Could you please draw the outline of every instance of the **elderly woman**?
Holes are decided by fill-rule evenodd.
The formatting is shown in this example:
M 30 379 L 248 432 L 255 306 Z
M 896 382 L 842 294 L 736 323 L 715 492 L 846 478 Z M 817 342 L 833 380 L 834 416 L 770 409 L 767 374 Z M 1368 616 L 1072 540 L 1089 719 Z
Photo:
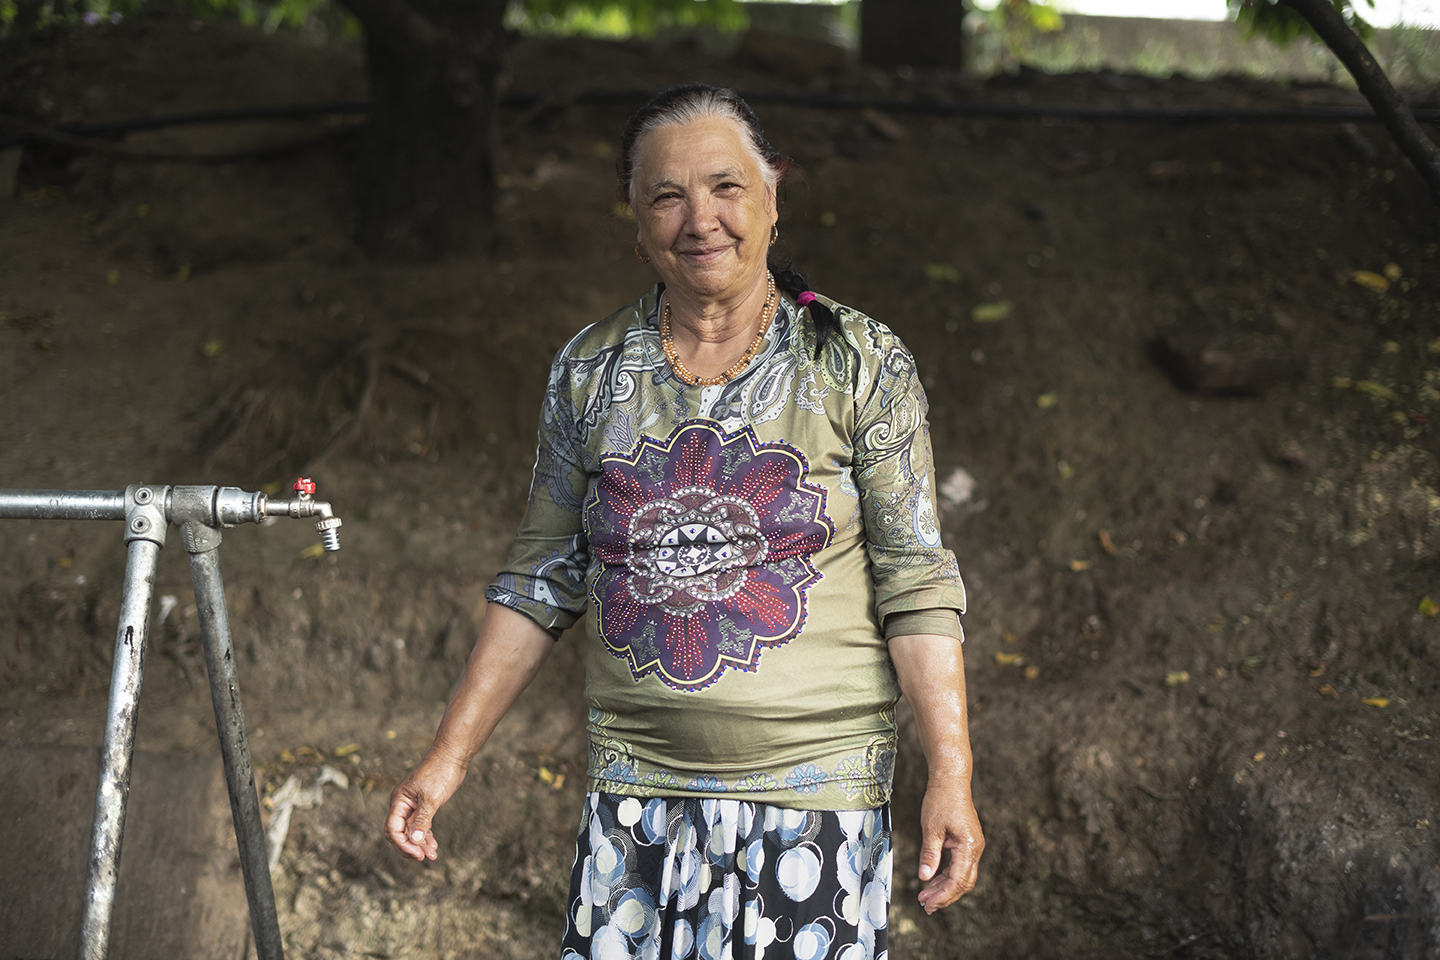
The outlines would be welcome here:
M 972 889 L 983 840 L 973 805 L 960 625 L 965 596 L 953 555 L 941 545 L 924 393 L 911 355 L 887 326 L 807 290 L 804 278 L 766 262 L 778 234 L 777 187 L 790 163 L 768 143 L 750 107 L 730 90 L 692 84 L 662 92 L 626 123 L 618 168 L 621 192 L 638 220 L 637 258 L 654 266 L 662 281 L 642 299 L 580 332 L 557 356 L 549 376 L 529 504 L 466 669 L 427 756 L 393 792 L 386 834 L 398 849 L 419 860 L 438 856 L 431 823 L 508 707 L 534 677 L 559 633 L 588 613 L 589 791 L 584 805 L 562 949 L 564 957 L 724 957 L 871 958 L 885 954 L 891 874 L 889 801 L 896 748 L 895 706 L 902 692 L 911 705 L 929 769 L 920 825 L 919 902 L 930 913 Z

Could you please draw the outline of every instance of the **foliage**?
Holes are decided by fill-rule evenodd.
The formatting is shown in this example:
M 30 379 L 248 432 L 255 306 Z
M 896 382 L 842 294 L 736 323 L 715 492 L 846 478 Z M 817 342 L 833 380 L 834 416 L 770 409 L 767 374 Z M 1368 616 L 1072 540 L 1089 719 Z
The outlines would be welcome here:
M 649 34 L 669 26 L 709 25 L 722 30 L 743 30 L 748 23 L 740 0 L 512 0 L 506 16 L 506 26 L 525 33 L 578 34 L 619 38 L 639 34 Z M 199 18 L 229 18 L 270 33 L 281 28 L 335 36 L 359 36 L 359 26 L 337 0 L 171 0 L 171 5 Z M 117 22 L 140 11 L 147 0 L 42 0 L 35 26 L 67 23 L 78 26 Z M 0 34 L 7 32 L 24 0 L 0 0 Z
M 1259 36 L 1283 46 L 1297 39 L 1319 40 L 1306 20 L 1291 7 L 1281 5 L 1273 0 L 1227 0 L 1227 6 L 1236 13 L 1237 21 L 1247 39 Z M 1356 8 L 1356 0 L 1329 0 L 1361 39 L 1368 43 L 1374 35 L 1374 28 L 1362 18 Z M 1365 0 L 1366 5 L 1373 9 L 1375 0 Z
M 249 27 L 258 27 L 269 33 L 281 28 L 344 36 L 358 36 L 358 26 L 339 4 L 330 0 L 172 0 L 171 7 L 201 19 L 232 18 Z M 35 27 L 65 24 L 75 26 L 117 23 L 138 13 L 146 4 L 146 0 L 44 0 L 39 7 Z M 21 0 L 0 0 L 0 33 L 6 32 L 15 19 Z
M 1063 27 L 1063 19 L 1054 7 L 1054 0 L 995 0 L 990 8 L 978 7 L 967 16 L 967 27 L 973 38 L 973 63 L 978 72 L 987 73 L 1002 70 L 1013 72 L 1025 61 L 1037 35 L 1057 31 Z
M 1427 27 L 1419 27 L 1402 23 L 1390 28 L 1385 42 L 1372 44 L 1372 50 L 1396 88 L 1410 87 L 1421 88 L 1434 87 L 1440 79 L 1440 32 Z
M 675 26 L 708 26 L 727 31 L 741 31 L 749 24 L 742 4 L 737 0 L 515 0 L 507 11 L 506 25 L 523 33 L 572 34 L 620 38 L 636 35 L 653 35 L 657 30 Z

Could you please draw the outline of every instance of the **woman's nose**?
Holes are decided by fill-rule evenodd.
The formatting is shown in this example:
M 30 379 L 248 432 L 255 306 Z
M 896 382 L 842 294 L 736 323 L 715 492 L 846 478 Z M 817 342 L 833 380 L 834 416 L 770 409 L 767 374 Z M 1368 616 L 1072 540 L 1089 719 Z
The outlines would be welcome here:
M 707 197 L 701 197 L 691 203 L 687 226 L 693 233 L 702 234 L 714 230 L 718 224 L 717 209 L 713 201 Z

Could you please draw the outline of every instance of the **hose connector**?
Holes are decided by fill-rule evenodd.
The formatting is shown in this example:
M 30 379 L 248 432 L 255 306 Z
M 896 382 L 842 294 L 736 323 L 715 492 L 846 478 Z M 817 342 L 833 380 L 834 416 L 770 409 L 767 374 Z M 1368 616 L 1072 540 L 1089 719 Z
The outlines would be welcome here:
M 340 545 L 338 529 L 342 524 L 341 518 L 330 516 L 317 521 L 316 528 L 321 537 L 323 547 L 326 552 L 335 552 L 340 550 Z

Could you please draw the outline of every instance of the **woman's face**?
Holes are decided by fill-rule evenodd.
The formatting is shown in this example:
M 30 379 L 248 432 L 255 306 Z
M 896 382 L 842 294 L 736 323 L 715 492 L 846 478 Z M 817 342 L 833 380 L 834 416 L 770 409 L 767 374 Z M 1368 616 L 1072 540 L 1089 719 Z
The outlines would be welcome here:
M 673 294 L 706 302 L 743 296 L 763 282 L 772 228 L 778 218 L 774 196 L 753 153 L 746 148 L 740 123 L 727 118 L 701 117 L 688 123 L 667 125 L 649 133 L 639 142 L 633 187 L 633 207 L 638 221 L 638 238 Z

